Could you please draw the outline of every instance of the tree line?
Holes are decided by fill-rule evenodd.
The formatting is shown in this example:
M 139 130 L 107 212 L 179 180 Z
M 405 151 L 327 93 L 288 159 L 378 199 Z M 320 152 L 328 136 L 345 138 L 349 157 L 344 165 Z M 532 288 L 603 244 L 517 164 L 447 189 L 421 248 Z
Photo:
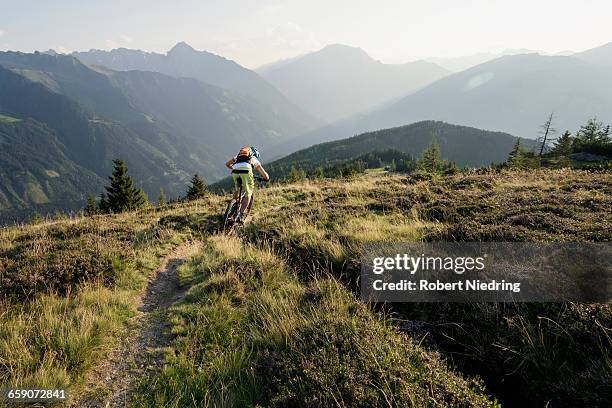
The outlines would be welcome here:
M 522 145 L 520 137 L 516 142 L 504 166 L 511 168 L 535 168 L 543 166 L 569 166 L 576 163 L 589 161 L 603 163 L 599 166 L 605 166 L 612 156 L 612 131 L 610 125 L 606 125 L 595 118 L 589 120 L 574 134 L 566 130 L 560 137 L 554 138 L 556 131 L 553 127 L 554 114 L 551 114 L 542 126 L 541 135 L 534 151 L 526 150 Z
M 295 182 L 307 179 L 336 178 L 351 177 L 363 173 L 367 170 L 379 169 L 388 172 L 432 174 L 447 174 L 459 171 L 455 164 L 446 160 L 442 159 L 439 145 L 434 134 L 430 145 L 423 152 L 420 158 L 416 159 L 411 155 L 394 149 L 389 149 L 382 151 L 373 151 L 351 159 L 339 161 L 323 166 L 318 166 L 312 171 L 308 173 L 302 168 L 292 166 L 286 178 L 290 182 Z
M 85 215 L 120 213 L 140 209 L 151 205 L 148 197 L 142 188 L 136 188 L 131 177 L 128 173 L 128 168 L 124 161 L 116 158 L 113 162 L 113 171 L 109 179 L 109 185 L 105 187 L 105 192 L 101 193 L 99 201 L 96 200 L 92 194 L 88 195 L 86 205 L 84 211 Z M 196 173 L 192 178 L 184 197 L 181 198 L 177 201 L 189 201 L 204 197 L 208 190 L 207 185 L 203 178 Z M 157 205 L 163 205 L 167 204 L 167 198 L 162 187 L 158 196 Z
M 609 164 L 612 153 L 611 127 L 595 119 L 591 119 L 574 134 L 566 130 L 560 137 L 555 138 L 556 131 L 553 126 L 554 115 L 552 113 L 542 126 L 541 135 L 532 151 L 525 149 L 519 137 L 516 142 L 505 163 L 497 166 L 512 168 L 535 168 L 543 166 L 570 165 L 572 160 L 580 161 L 580 154 L 590 155 Z M 380 169 L 385 171 L 434 175 L 439 174 L 452 174 L 458 172 L 456 165 L 442 158 L 439 145 L 434 134 L 432 140 L 418 159 L 406 153 L 393 149 L 369 152 L 351 159 L 341 160 L 318 166 L 307 173 L 304 169 L 292 166 L 286 178 L 287 182 L 298 182 L 308 178 L 313 179 L 351 177 L 373 169 Z M 86 215 L 105 213 L 118 213 L 139 209 L 150 205 L 147 195 L 141 188 L 134 187 L 125 162 L 119 159 L 113 160 L 114 170 L 109 178 L 110 182 L 98 201 L 91 195 L 87 196 L 87 204 L 84 210 Z M 185 195 L 176 201 L 189 201 L 204 197 L 208 190 L 207 183 L 196 173 L 192 178 Z M 168 202 L 164 190 L 160 189 L 157 205 L 163 205 Z

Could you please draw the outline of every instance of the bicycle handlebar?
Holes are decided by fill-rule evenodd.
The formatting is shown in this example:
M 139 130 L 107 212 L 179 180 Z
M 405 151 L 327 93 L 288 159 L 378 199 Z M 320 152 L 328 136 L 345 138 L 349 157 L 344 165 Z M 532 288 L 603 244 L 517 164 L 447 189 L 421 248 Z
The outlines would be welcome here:
M 259 176 L 254 176 L 254 179 L 260 182 L 269 182 L 269 180 L 266 180 Z

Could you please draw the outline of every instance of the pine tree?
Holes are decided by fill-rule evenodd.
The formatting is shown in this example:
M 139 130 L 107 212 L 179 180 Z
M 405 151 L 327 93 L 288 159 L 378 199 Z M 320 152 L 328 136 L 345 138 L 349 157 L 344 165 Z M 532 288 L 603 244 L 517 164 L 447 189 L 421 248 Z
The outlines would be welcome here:
M 315 170 L 314 174 L 314 178 L 318 180 L 324 178 L 324 170 L 322 166 L 318 166 Z
M 606 126 L 595 118 L 588 120 L 586 125 L 582 126 L 580 130 L 576 134 L 576 136 L 573 141 L 573 152 L 587 152 L 597 154 L 610 154 L 612 151 L 612 140 L 610 140 L 610 127 Z
M 143 189 L 139 188 L 134 190 L 132 210 L 135 209 L 141 208 L 147 206 L 149 203 L 149 199 L 147 195 Z
M 428 148 L 423 152 L 421 157 L 417 165 L 417 170 L 424 171 L 430 173 L 439 173 L 444 169 L 445 163 L 441 158 L 440 149 L 438 144 L 435 138 L 434 138 Z
M 37 211 L 36 211 L 31 215 L 30 222 L 32 224 L 36 224 L 41 222 L 42 221 L 42 217 L 40 213 Z
M 84 212 L 85 216 L 90 216 L 94 215 L 98 213 L 98 207 L 95 199 L 92 194 L 88 194 L 87 197 L 86 205 L 84 209 Z
M 456 164 L 457 163 L 451 162 L 446 165 L 444 170 L 444 174 L 449 175 L 453 175 L 459 173 L 459 169 Z
M 522 168 L 524 165 L 525 157 L 525 153 L 521 145 L 521 139 L 517 138 L 514 146 L 511 152 L 510 152 L 506 161 L 506 165 L 511 168 Z
M 116 159 L 113 160 L 114 168 L 112 176 L 110 178 L 110 185 L 106 187 L 106 195 L 103 199 L 103 205 L 100 206 L 105 208 L 106 212 L 117 213 L 134 210 L 142 207 L 148 203 L 148 199 L 142 189 L 137 189 L 133 187 L 133 183 L 131 177 L 127 174 L 128 168 L 122 160 Z
M 160 187 L 159 195 L 158 197 L 157 204 L 158 206 L 162 206 L 166 204 L 167 203 L 167 199 L 163 188 Z
M 188 190 L 186 196 L 186 200 L 193 200 L 201 198 L 205 196 L 207 192 L 207 186 L 203 179 L 197 174 L 192 177 L 191 184 Z
M 593 118 L 588 121 L 586 125 L 583 125 L 579 131 L 577 132 L 576 139 L 581 141 L 585 143 L 594 143 L 607 137 L 607 131 L 602 122 L 597 121 L 597 119 Z
M 563 156 L 567 156 L 572 153 L 573 145 L 573 138 L 569 131 L 565 131 L 555 142 L 553 147 L 550 153 L 555 157 Z
M 293 166 L 292 166 L 290 171 L 288 175 L 288 181 L 292 183 L 301 181 L 305 179 L 306 177 L 305 171 L 302 169 L 298 169 Z
M 105 193 L 102 192 L 100 195 L 100 200 L 98 206 L 98 212 L 101 213 L 110 213 L 110 209 L 106 197 Z

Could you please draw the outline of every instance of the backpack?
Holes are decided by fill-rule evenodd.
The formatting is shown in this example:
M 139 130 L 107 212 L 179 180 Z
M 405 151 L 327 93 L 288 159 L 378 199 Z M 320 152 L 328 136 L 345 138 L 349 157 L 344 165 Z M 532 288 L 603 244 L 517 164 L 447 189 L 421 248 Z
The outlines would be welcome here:
M 235 163 L 249 163 L 249 165 L 253 155 L 250 147 L 244 147 L 242 148 L 241 148 L 237 156 L 236 155 L 236 159 Z

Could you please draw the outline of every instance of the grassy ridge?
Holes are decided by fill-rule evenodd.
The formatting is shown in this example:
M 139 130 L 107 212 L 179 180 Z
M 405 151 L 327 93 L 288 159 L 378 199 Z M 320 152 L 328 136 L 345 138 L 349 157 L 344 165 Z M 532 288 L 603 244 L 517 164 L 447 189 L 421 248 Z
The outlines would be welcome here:
M 175 338 L 162 373 L 141 383 L 133 406 L 252 406 L 404 405 L 419 406 L 486 406 L 494 404 L 487 395 L 492 393 L 509 405 L 604 406 L 610 393 L 611 305 L 553 304 L 396 305 L 393 310 L 364 306 L 350 293 L 358 288 L 360 245 L 372 241 L 466 240 L 551 241 L 611 241 L 612 174 L 562 170 L 540 170 L 529 172 L 474 172 L 429 179 L 410 176 L 375 174 L 348 179 L 281 185 L 257 191 L 254 214 L 238 239 L 214 236 L 226 198 L 212 195 L 203 200 L 121 215 L 61 221 L 0 230 L 0 384 L 66 387 L 77 395 L 82 377 L 114 347 L 127 320 L 136 312 L 136 300 L 149 274 L 176 243 L 195 236 L 205 240 L 203 253 L 180 269 L 182 281 L 192 286 L 185 301 L 169 310 Z M 480 376 L 488 389 L 468 379 Z
M 438 240 L 531 241 L 610 241 L 612 227 L 612 177 L 609 173 L 593 173 L 565 170 L 543 170 L 531 172 L 467 173 L 428 180 L 403 176 L 369 176 L 347 181 L 326 181 L 316 184 L 288 185 L 266 191 L 260 199 L 267 208 L 258 210 L 266 215 L 256 218 L 246 230 L 246 238 L 255 243 L 265 241 L 287 257 L 306 279 L 325 269 L 356 290 L 360 268 L 360 244 L 369 241 Z M 407 304 L 393 307 L 400 317 L 417 322 L 421 329 L 411 334 L 425 337 L 466 372 L 479 374 L 504 402 L 521 405 L 541 405 L 550 400 L 559 406 L 604 406 L 610 391 L 610 373 L 612 368 L 610 330 L 612 318 L 610 305 L 550 304 L 531 304 L 421 305 Z M 515 389 L 522 389 L 521 395 L 516 397 Z
M 170 314 L 177 339 L 164 371 L 157 377 L 145 380 L 132 404 L 136 407 L 172 407 L 205 406 L 217 407 L 262 406 L 280 407 L 293 406 L 315 407 L 324 406 L 494 406 L 477 383 L 465 380 L 450 371 L 434 353 L 428 353 L 415 342 L 398 334 L 388 321 L 372 313 L 331 277 L 321 277 L 302 285 L 288 266 L 274 254 L 223 236 L 212 236 L 201 255 L 181 270 L 182 277 L 193 284 L 184 303 L 174 307 Z
M 157 221 L 170 214 L 187 218 L 198 215 L 204 219 L 214 208 L 187 204 L 180 207 L 168 206 L 158 210 L 151 209 L 135 213 L 56 221 L 35 225 L 0 229 L 0 279 L 2 289 L 0 295 L 0 383 L 6 386 L 60 388 L 67 389 L 70 394 L 79 393 L 84 374 L 102 361 L 117 343 L 123 332 L 124 324 L 136 311 L 139 295 L 149 274 L 157 268 L 160 260 L 174 247 L 199 231 L 187 229 L 184 225 L 168 223 L 162 224 Z

